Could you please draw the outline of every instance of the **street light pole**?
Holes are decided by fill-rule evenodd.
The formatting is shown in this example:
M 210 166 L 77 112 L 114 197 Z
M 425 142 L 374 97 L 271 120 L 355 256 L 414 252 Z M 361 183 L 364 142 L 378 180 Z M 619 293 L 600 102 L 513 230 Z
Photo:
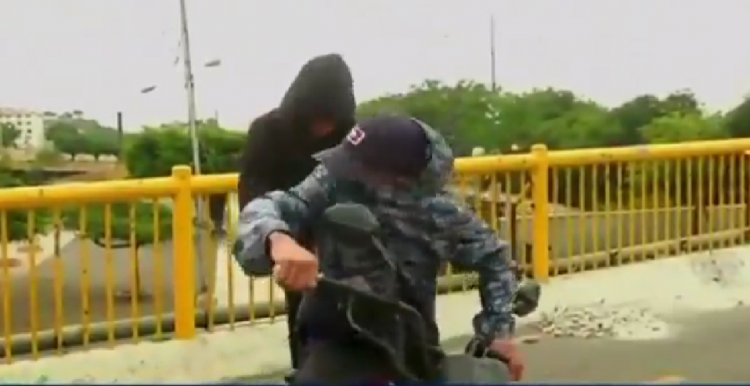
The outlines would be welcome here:
M 192 65 L 189 36 L 186 6 L 186 0 L 180 0 L 181 25 L 182 33 L 183 61 L 184 67 L 185 85 L 187 100 L 187 107 L 189 130 L 192 146 L 194 169 L 194 174 L 201 174 L 201 169 L 199 153 L 200 149 L 199 140 L 197 133 L 197 117 L 195 95 L 194 78 L 192 70 Z
M 200 148 L 198 132 L 194 80 L 192 69 L 189 34 L 186 5 L 186 0 L 180 0 L 181 31 L 185 80 L 185 85 L 187 100 L 187 107 L 189 131 L 191 139 L 194 174 L 198 175 L 201 174 L 200 154 Z M 203 251 L 203 244 L 202 229 L 204 225 L 202 200 L 198 198 L 196 204 L 196 220 L 198 227 L 196 234 L 196 239 L 198 248 L 196 252 L 199 283 L 199 295 L 209 291 L 204 273 L 203 262 L 201 255 Z
M 496 57 L 495 26 L 495 19 L 493 14 L 490 18 L 490 51 L 491 89 L 493 92 L 497 90 L 496 81 Z
M 221 59 L 216 58 L 216 59 L 211 60 L 204 63 L 203 67 L 206 69 L 210 70 L 221 67 L 222 63 Z M 219 119 L 218 106 L 214 106 L 214 111 L 213 118 L 217 127 L 219 124 Z

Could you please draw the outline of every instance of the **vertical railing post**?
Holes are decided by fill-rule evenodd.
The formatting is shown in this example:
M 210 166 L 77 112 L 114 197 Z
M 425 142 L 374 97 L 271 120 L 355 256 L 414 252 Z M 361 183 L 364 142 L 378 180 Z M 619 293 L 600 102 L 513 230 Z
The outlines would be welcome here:
M 189 166 L 180 165 L 172 168 L 172 175 L 178 186 L 178 190 L 174 198 L 173 219 L 173 257 L 175 320 L 175 335 L 177 339 L 191 339 L 196 335 L 195 320 L 196 311 L 195 302 L 196 295 L 195 280 L 195 260 L 194 241 L 193 204 L 191 186 L 191 170 Z
M 744 163 L 744 166 L 740 166 L 739 170 L 743 171 L 745 175 L 740 175 L 738 179 L 741 186 L 740 189 L 744 189 L 744 193 L 739 197 L 744 198 L 745 212 L 743 218 L 741 218 L 741 224 L 744 231 L 742 235 L 742 242 L 745 243 L 750 242 L 750 180 L 747 176 L 750 172 L 750 162 L 747 161 L 750 159 L 750 151 L 745 151 L 741 159 L 741 163 Z
M 533 213 L 533 248 L 532 253 L 533 277 L 539 281 L 546 281 L 549 276 L 550 263 L 549 248 L 549 207 L 548 209 L 549 198 L 548 190 L 549 168 L 548 151 L 546 145 L 533 145 L 531 153 L 536 159 L 535 167 L 532 172 L 532 198 L 534 206 Z

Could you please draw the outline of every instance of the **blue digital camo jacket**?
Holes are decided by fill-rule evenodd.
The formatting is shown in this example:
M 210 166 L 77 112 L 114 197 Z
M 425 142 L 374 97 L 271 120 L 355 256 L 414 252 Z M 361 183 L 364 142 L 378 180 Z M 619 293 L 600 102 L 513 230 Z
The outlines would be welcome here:
M 475 271 L 479 274 L 479 286 L 482 309 L 473 320 L 474 329 L 479 336 L 487 340 L 508 335 L 513 332 L 512 299 L 516 284 L 515 278 L 509 267 L 509 245 L 498 239 L 489 226 L 471 211 L 459 205 L 445 188 L 453 169 L 453 155 L 445 140 L 436 132 L 426 129 L 433 146 L 432 160 L 418 182 L 409 189 L 369 189 L 359 183 L 334 179 L 323 166 L 319 166 L 300 184 L 288 191 L 274 191 L 252 201 L 241 211 L 238 238 L 242 247 L 235 257 L 246 273 L 256 275 L 269 275 L 272 271 L 272 263 L 266 252 L 266 238 L 272 231 L 285 231 L 294 234 L 316 220 L 326 208 L 335 203 L 359 203 L 368 207 L 377 217 L 385 235 L 382 241 L 395 257 L 403 260 L 400 265 L 415 285 L 418 297 L 434 315 L 438 270 L 445 260 L 456 266 Z

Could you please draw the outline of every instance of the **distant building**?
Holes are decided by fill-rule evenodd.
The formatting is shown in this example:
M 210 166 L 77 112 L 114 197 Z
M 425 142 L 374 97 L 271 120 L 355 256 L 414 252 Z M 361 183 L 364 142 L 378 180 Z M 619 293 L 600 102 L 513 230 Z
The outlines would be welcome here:
M 16 148 L 27 150 L 35 150 L 43 148 L 46 144 L 45 131 L 45 117 L 44 113 L 20 109 L 0 107 L 0 124 L 11 124 L 21 131 L 15 142 Z

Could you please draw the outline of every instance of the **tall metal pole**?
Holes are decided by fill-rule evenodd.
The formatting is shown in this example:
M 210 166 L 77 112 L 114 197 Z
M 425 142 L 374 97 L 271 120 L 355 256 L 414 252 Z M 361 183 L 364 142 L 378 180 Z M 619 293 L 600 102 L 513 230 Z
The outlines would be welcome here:
M 194 78 L 192 70 L 192 66 L 188 26 L 186 6 L 186 0 L 180 0 L 181 23 L 182 35 L 183 58 L 186 94 L 187 100 L 187 107 L 189 130 L 192 146 L 194 173 L 201 174 L 201 169 L 199 153 L 200 149 L 199 144 L 199 139 L 197 133 L 197 117 L 195 97 Z
M 200 152 L 200 148 L 197 123 L 197 117 L 195 95 L 194 78 L 192 70 L 192 66 L 186 4 L 186 0 L 180 0 L 181 30 L 186 95 L 187 97 L 187 105 L 189 132 L 191 140 L 194 174 L 201 175 Z M 198 227 L 196 234 L 197 248 L 196 252 L 199 283 L 200 286 L 199 293 L 207 292 L 208 289 L 203 267 L 203 259 L 200 257 L 203 250 L 203 244 L 202 229 L 204 225 L 203 219 L 202 200 L 198 199 L 196 203 L 196 220 Z
M 124 160 L 124 148 L 123 144 L 124 140 L 124 135 L 123 116 L 122 112 L 118 111 L 116 115 L 116 121 L 118 137 L 118 146 L 119 150 L 118 153 L 121 161 Z
M 490 53 L 491 89 L 493 92 L 497 90 L 496 81 L 496 54 L 495 49 L 496 45 L 495 40 L 495 20 L 494 15 L 491 15 L 490 20 Z

